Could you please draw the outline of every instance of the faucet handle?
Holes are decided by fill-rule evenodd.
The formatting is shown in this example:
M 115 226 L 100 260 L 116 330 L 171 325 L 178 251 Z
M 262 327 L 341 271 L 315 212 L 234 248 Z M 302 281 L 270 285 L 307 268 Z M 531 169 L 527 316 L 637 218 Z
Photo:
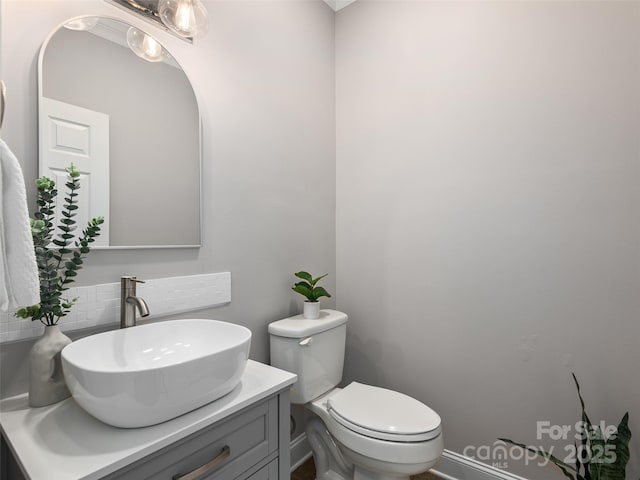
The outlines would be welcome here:
M 136 283 L 147 283 L 143 280 L 139 280 L 134 276 L 121 276 L 121 289 L 122 295 L 135 295 L 136 289 Z
M 121 282 L 123 283 L 127 282 L 146 283 L 146 281 L 137 279 L 135 276 L 122 276 L 121 278 Z

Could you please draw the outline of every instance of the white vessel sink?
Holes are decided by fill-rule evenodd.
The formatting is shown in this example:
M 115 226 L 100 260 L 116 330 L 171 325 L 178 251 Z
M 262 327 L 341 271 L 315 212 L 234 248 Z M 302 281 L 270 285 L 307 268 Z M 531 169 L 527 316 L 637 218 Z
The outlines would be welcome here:
M 142 427 L 163 422 L 200 407 L 229 393 L 240 381 L 249 355 L 251 332 L 245 327 L 221 321 L 202 319 L 184 319 L 167 321 L 106 332 L 84 338 L 67 345 L 62 352 L 62 361 L 65 380 L 76 402 L 91 415 L 110 425 L 127 428 Z

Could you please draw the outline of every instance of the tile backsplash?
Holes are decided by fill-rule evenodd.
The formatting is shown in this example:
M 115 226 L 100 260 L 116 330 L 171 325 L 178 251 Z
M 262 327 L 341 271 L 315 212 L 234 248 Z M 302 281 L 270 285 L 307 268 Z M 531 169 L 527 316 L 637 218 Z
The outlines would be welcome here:
M 231 272 L 205 274 L 155 279 L 144 279 L 146 283 L 137 285 L 137 294 L 145 300 L 149 308 L 151 318 L 202 309 L 226 304 L 231 301 Z M 62 331 L 67 331 L 105 325 L 119 322 L 120 314 L 120 282 L 88 286 L 74 287 L 65 292 L 65 298 L 79 298 L 69 314 L 60 321 Z M 37 337 L 42 334 L 44 327 L 41 323 L 14 317 L 14 311 L 0 312 L 0 343 Z

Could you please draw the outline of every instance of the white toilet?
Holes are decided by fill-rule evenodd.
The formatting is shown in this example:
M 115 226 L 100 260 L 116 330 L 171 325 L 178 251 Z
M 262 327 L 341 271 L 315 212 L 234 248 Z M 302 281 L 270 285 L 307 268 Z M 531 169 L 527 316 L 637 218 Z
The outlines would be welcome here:
M 443 451 L 441 420 L 437 413 L 417 400 L 398 392 L 354 382 L 341 389 L 336 387 L 342 379 L 345 346 L 347 314 L 333 310 L 322 310 L 320 319 L 308 320 L 299 315 L 269 324 L 271 365 L 298 374 L 298 379 L 291 390 L 291 401 L 295 404 L 302 404 L 315 415 L 307 424 L 306 433 L 313 452 L 318 480 L 366 480 L 407 479 L 412 475 L 426 471 L 436 463 Z

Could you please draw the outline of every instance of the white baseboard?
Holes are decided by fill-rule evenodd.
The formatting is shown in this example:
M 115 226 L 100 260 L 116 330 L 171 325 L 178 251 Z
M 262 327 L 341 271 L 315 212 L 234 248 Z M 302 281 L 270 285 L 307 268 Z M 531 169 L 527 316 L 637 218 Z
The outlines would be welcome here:
M 528 480 L 526 479 L 477 461 L 454 452 L 445 450 L 439 462 L 430 472 L 436 476 L 445 480 Z
M 445 450 L 439 463 L 429 472 L 444 480 L 528 480 L 523 477 L 517 476 L 499 469 L 482 463 L 454 452 Z M 313 455 L 304 432 L 291 441 L 291 470 L 292 472 Z
M 292 472 L 304 463 L 308 459 L 312 456 L 312 452 L 304 432 L 294 439 L 292 439 L 290 444 L 291 458 L 291 472 Z

